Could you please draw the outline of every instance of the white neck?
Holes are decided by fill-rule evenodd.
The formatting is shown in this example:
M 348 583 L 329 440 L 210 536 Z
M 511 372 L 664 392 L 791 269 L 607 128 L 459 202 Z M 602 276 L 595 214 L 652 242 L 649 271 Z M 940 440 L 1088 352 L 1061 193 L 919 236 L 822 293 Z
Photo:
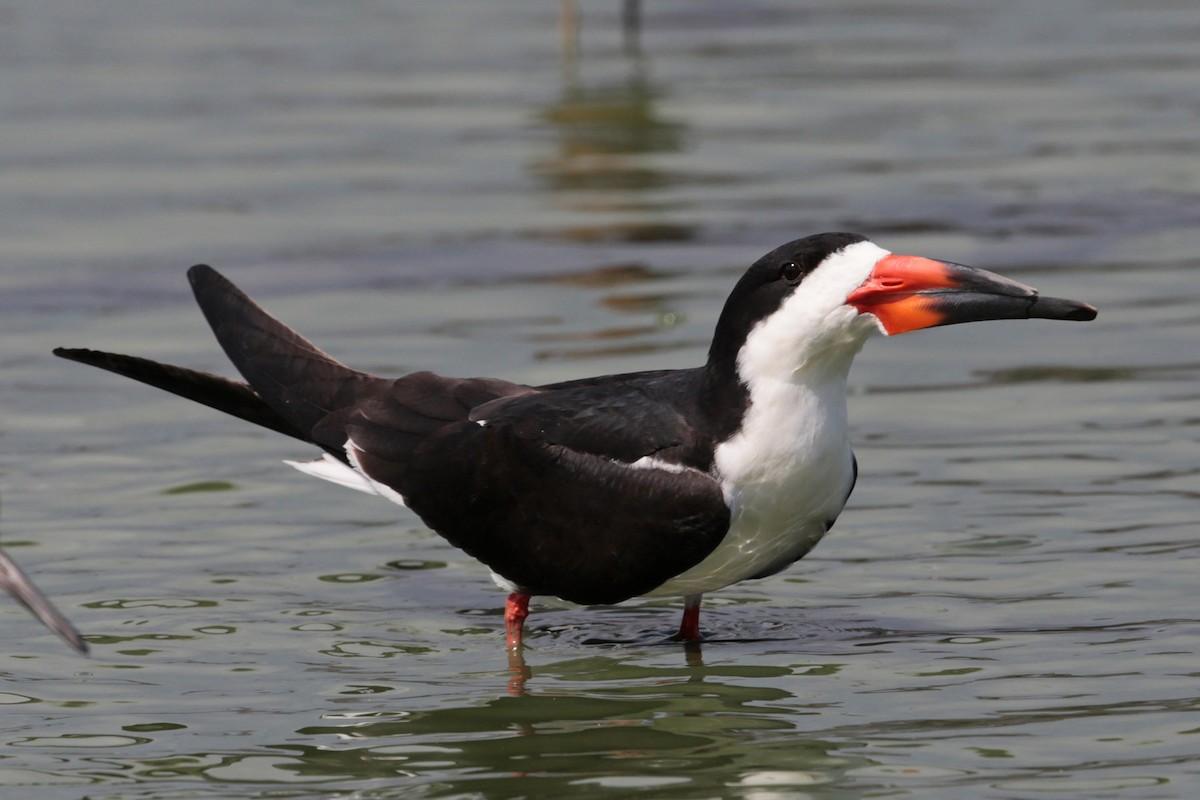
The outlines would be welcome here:
M 698 565 L 658 588 L 653 594 L 697 594 L 786 566 L 812 548 L 826 532 L 827 526 L 840 513 L 853 482 L 853 458 L 847 433 L 846 378 L 854 350 L 844 350 L 842 358 L 826 357 L 810 361 L 807 368 L 779 378 L 759 378 L 749 386 L 750 404 L 739 432 L 718 446 L 714 454 L 714 476 L 719 480 L 731 511 L 730 531 L 717 549 Z
M 811 549 L 841 511 L 854 481 L 854 464 L 847 429 L 846 385 L 851 362 L 868 337 L 879 331 L 873 319 L 844 304 L 847 295 L 867 278 L 877 261 L 888 253 L 870 242 L 858 242 L 831 256 L 772 314 L 752 328 L 737 356 L 737 376 L 748 389 L 749 401 L 740 429 L 715 449 L 713 474 L 720 482 L 731 512 L 731 529 L 719 546 L 701 563 L 655 590 L 654 594 L 696 594 L 782 568 Z

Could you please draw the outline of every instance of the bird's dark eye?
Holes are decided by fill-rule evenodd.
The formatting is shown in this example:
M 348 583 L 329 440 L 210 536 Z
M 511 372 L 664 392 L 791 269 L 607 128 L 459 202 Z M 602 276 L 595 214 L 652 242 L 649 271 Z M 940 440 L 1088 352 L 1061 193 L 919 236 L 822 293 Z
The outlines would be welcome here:
M 804 273 L 801 266 L 795 262 L 790 261 L 784 263 L 780 269 L 780 274 L 783 280 L 791 284 L 798 283 Z

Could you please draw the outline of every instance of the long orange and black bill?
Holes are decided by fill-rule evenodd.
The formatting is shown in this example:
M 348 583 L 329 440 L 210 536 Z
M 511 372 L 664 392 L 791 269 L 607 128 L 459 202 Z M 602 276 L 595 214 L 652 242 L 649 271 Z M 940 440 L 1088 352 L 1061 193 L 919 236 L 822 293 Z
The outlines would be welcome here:
M 1036 289 L 985 270 L 920 257 L 890 254 L 880 260 L 867 280 L 848 297 L 847 302 L 860 312 L 875 316 L 885 333 L 893 335 L 930 327 L 986 320 L 1039 318 L 1060 320 L 1087 321 L 1097 317 L 1097 310 L 1089 304 L 1067 299 L 1040 296 Z

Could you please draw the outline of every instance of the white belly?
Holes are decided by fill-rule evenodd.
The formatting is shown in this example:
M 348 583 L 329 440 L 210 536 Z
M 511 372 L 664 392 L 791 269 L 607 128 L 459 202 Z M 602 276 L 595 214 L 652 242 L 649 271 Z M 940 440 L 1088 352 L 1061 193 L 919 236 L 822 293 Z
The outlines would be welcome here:
M 822 477 L 810 475 L 807 485 L 787 485 L 789 481 L 767 482 L 734 489 L 728 498 L 732 514 L 730 530 L 719 546 L 699 564 L 653 590 L 649 595 L 690 595 L 711 591 L 765 573 L 769 574 L 782 568 L 804 555 L 815 546 L 841 511 L 853 481 L 852 457 L 847 449 L 844 458 L 829 464 L 828 474 Z
M 782 384 L 756 392 L 741 432 L 716 448 L 714 471 L 722 484 L 731 512 L 730 531 L 718 546 L 704 561 L 651 591 L 650 595 L 690 595 L 711 591 L 754 576 L 776 571 L 804 555 L 819 541 L 843 507 L 854 480 L 853 457 L 847 437 L 844 387 L 836 385 L 815 393 L 810 387 Z

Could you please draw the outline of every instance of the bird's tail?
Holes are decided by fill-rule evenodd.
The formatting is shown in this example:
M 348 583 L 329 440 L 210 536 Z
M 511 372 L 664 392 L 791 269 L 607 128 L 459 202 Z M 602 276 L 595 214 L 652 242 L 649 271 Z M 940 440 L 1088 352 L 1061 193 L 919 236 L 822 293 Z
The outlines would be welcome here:
M 240 418 L 321 446 L 343 460 L 345 436 L 338 411 L 351 407 L 360 393 L 383 380 L 354 370 L 319 350 L 302 336 L 266 312 L 237 287 L 208 265 L 197 265 L 187 272 L 196 298 L 220 345 L 245 379 L 246 384 L 206 373 L 135 357 L 82 349 L 55 349 L 56 355 L 109 370 L 179 395 Z

